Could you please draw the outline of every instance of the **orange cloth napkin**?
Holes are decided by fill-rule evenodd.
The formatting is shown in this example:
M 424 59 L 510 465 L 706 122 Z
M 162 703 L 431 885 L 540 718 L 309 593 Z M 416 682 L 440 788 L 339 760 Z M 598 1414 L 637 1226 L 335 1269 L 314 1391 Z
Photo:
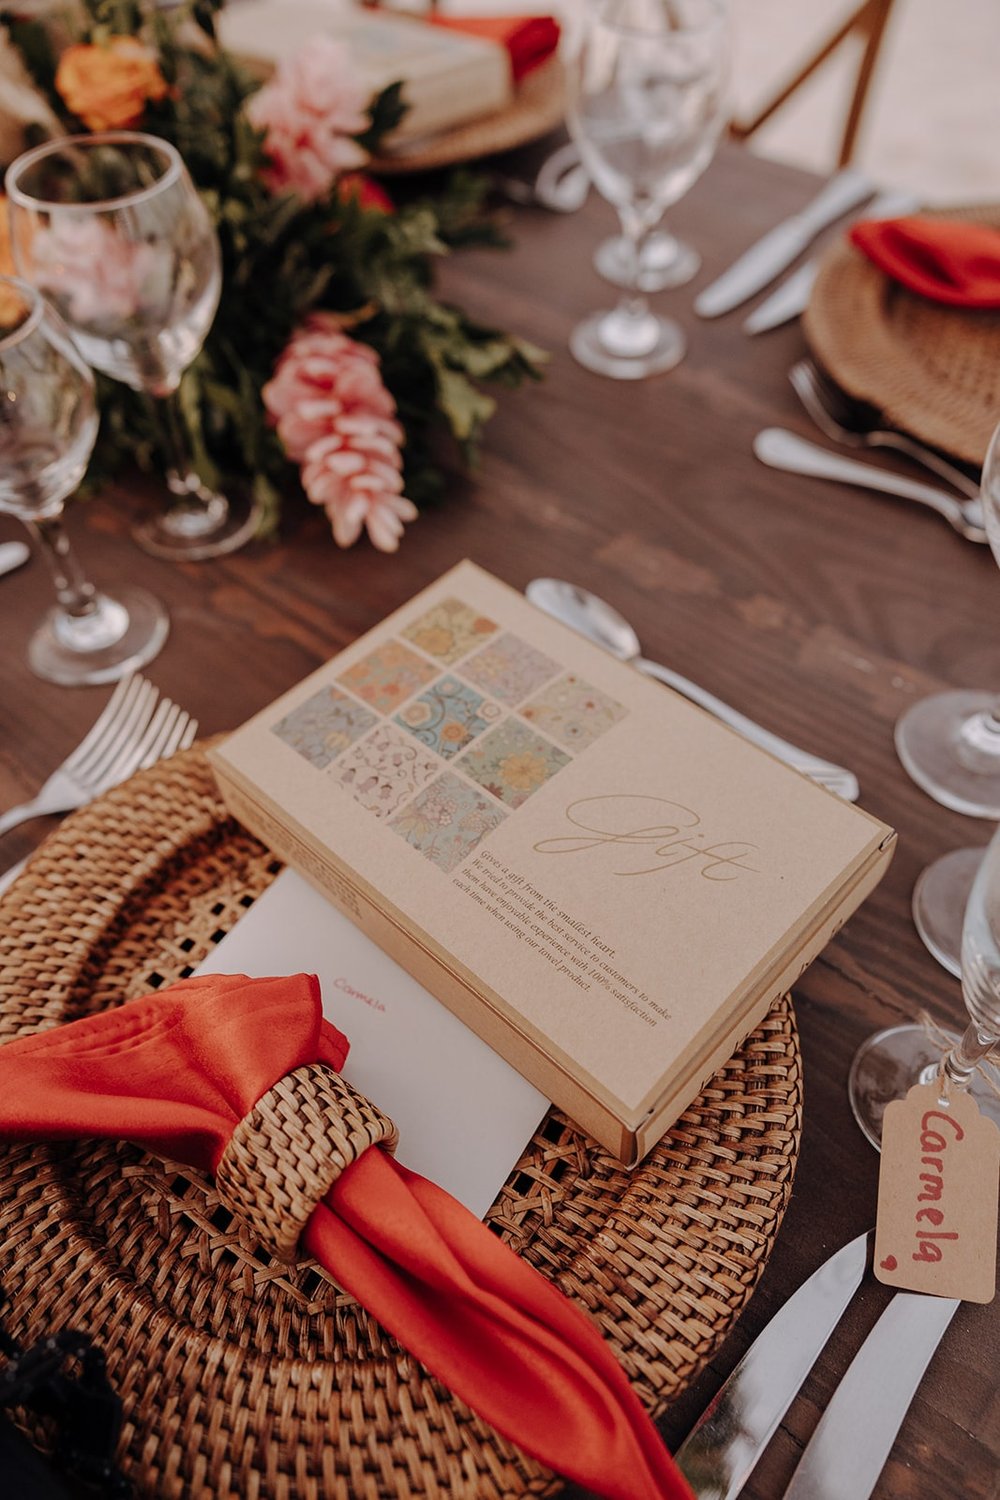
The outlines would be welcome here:
M 373 1147 L 346 1169 L 307 1224 L 301 1243 L 403 1344 L 498 1431 L 546 1465 L 610 1500 L 691 1500 L 690 1492 L 609 1348 L 583 1312 L 508 1248 L 453 1197 Z M 348 1040 L 322 1017 L 318 981 L 309 975 L 254 980 L 243 976 L 200 976 L 124 1006 L 0 1046 L 0 1138 L 32 1141 L 96 1136 L 131 1140 L 167 1157 L 214 1173 L 234 1127 L 286 1072 L 317 1061 L 339 1070 L 348 1052 Z
M 546 61 L 555 51 L 559 43 L 560 29 L 557 22 L 550 16 L 534 16 L 458 17 L 434 13 L 426 18 L 434 25 L 496 42 L 507 49 L 510 56 L 513 80 L 516 85 L 523 77 Z
M 944 304 L 973 309 L 1000 308 L 1000 230 L 974 223 L 915 216 L 892 220 L 858 222 L 849 232 L 850 241 L 885 273 L 919 295 Z

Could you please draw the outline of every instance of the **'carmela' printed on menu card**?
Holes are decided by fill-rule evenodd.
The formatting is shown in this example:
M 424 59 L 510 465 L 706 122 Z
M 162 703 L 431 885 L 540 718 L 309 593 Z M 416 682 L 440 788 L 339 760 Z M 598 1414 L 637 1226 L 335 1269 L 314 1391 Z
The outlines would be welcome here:
M 890 858 L 894 835 L 884 824 L 826 792 L 676 695 L 591 646 L 472 563 L 462 563 L 228 738 L 211 756 L 223 794 L 234 814 L 300 871 L 526 1077 L 625 1162 L 635 1162 L 649 1149 L 876 883 Z

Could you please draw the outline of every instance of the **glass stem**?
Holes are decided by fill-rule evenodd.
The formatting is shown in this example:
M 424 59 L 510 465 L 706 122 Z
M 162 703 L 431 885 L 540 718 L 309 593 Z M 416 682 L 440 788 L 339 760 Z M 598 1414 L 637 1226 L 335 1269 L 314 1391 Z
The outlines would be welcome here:
M 85 576 L 72 548 L 63 521 L 63 517 L 61 513 L 54 516 L 34 520 L 26 523 L 29 531 L 36 539 L 52 575 L 60 608 L 73 619 L 82 619 L 94 614 L 98 607 L 98 592 Z
M 178 392 L 176 388 L 153 399 L 164 437 L 168 463 L 167 482 L 171 493 L 192 503 L 204 505 L 201 483 L 194 472 L 191 460 L 189 447 L 180 412 Z
M 641 289 L 641 270 L 643 253 L 653 228 L 646 217 L 632 209 L 625 209 L 620 212 L 626 261 L 625 265 L 627 286 L 622 305 L 629 317 L 637 321 L 645 317 L 648 311 L 648 301 Z
M 940 1077 L 945 1093 L 952 1087 L 962 1090 L 968 1089 L 971 1078 L 979 1063 L 987 1057 L 1000 1039 L 996 1032 L 989 1032 L 976 1022 L 971 1022 L 958 1043 L 943 1058 L 940 1067 Z

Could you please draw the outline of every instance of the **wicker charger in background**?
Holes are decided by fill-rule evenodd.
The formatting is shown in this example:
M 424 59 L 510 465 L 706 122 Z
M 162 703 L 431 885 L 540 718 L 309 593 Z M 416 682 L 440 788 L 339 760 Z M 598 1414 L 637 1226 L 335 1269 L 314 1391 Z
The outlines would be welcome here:
M 889 423 L 977 468 L 981 467 L 1000 409 L 1000 311 L 958 309 L 919 296 L 894 282 L 842 236 L 825 255 L 804 319 L 804 330 L 811 349 L 822 366 L 849 395 L 878 409 Z M 1000 227 L 1000 204 L 926 211 L 927 216 L 969 221 Z
M 478 1419 L 309 1259 L 285 1265 L 267 1255 L 245 1225 L 223 1209 L 212 1183 L 125 1144 L 83 1143 L 0 1146 L 0 1269 L 9 1333 L 26 1342 L 70 1325 L 86 1331 L 102 1346 L 127 1412 L 118 1455 L 139 1496 L 159 1500 L 365 1500 L 418 1495 L 474 1500 L 556 1493 L 561 1483 Z M 732 1324 L 762 1272 L 789 1198 L 801 1127 L 800 1059 L 790 1001 L 783 999 L 641 1165 L 630 1173 L 551 1110 L 487 1216 L 490 1227 L 593 1316 L 649 1410 L 660 1411 L 694 1377 Z M 0 1042 L 133 999 L 189 973 L 273 879 L 281 865 L 226 815 L 198 747 L 139 775 L 64 822 L 0 903 Z

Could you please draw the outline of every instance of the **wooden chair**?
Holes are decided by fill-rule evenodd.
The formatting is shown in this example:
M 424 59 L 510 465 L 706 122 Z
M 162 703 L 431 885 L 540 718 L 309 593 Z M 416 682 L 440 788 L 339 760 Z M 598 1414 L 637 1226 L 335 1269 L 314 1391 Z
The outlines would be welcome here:
M 857 136 L 888 20 L 893 6 L 893 0 L 864 0 L 800 71 L 769 100 L 748 123 L 732 122 L 730 132 L 736 139 L 744 140 L 749 138 L 773 116 L 852 34 L 862 36 L 864 44 L 841 140 L 838 165 L 845 166 L 853 157 Z

